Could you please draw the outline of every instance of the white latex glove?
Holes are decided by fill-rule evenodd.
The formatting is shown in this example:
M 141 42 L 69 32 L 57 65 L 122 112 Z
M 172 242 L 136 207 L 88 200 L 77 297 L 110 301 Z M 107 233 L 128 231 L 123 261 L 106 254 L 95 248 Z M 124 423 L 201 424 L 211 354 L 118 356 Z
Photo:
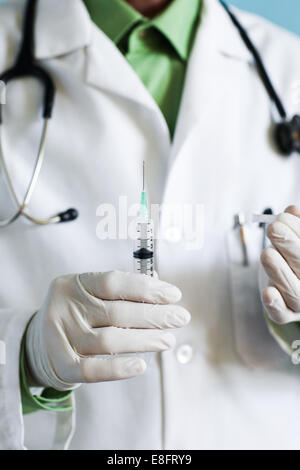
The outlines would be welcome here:
M 262 291 L 262 300 L 265 308 L 269 316 L 275 323 L 284 324 L 300 321 L 300 208 L 293 206 L 289 206 L 285 212 L 277 216 L 276 221 L 268 226 L 267 234 L 274 248 L 266 248 L 262 254 L 261 259 L 264 268 L 269 280 L 269 286 Z
M 143 373 L 146 367 L 145 361 L 138 357 L 95 357 L 99 355 L 109 355 L 113 354 L 163 351 L 173 347 L 176 339 L 173 334 L 160 330 L 181 327 L 189 323 L 190 315 L 183 307 L 172 305 L 181 299 L 181 292 L 177 287 L 157 279 L 143 275 L 115 271 L 104 273 L 91 273 L 63 276 L 53 281 L 43 306 L 30 323 L 26 338 L 26 355 L 31 376 L 36 384 L 62 391 L 68 390 L 83 382 L 97 382 L 130 378 Z

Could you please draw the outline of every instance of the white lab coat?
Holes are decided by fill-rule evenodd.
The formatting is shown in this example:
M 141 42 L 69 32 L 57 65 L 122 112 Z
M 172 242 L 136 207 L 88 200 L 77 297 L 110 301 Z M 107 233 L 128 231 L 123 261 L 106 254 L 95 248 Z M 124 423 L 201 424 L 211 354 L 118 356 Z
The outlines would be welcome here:
M 0 339 L 6 343 L 7 365 L 0 365 L 0 448 L 8 449 L 63 447 L 68 440 L 72 449 L 139 449 L 143 448 L 192 449 L 300 448 L 299 423 L 300 370 L 280 348 L 266 327 L 259 296 L 257 269 L 262 239 L 261 229 L 254 227 L 247 233 L 251 266 L 242 270 L 239 239 L 232 231 L 234 213 L 244 210 L 258 212 L 270 206 L 277 211 L 289 204 L 300 202 L 300 161 L 298 157 L 283 158 L 274 151 L 269 134 L 273 109 L 255 69 L 250 55 L 224 10 L 216 0 L 206 0 L 206 6 L 190 59 L 176 133 L 172 144 L 162 113 L 117 48 L 91 21 L 81 0 L 40 0 L 35 30 L 36 56 L 53 77 L 57 90 L 54 112 L 49 131 L 45 161 L 30 208 L 32 214 L 45 217 L 73 206 L 79 210 L 81 216 L 73 223 L 39 227 L 21 220 L 1 231 Z M 99 240 L 96 235 L 97 207 L 102 203 L 118 204 L 119 195 L 128 196 L 128 205 L 137 202 L 143 158 L 147 163 L 148 192 L 152 203 L 199 203 L 205 206 L 205 240 L 202 250 L 187 250 L 184 242 L 158 241 L 157 246 L 157 269 L 161 278 L 179 286 L 183 293 L 182 303 L 192 314 L 191 324 L 177 333 L 177 347 L 153 358 L 146 373 L 138 378 L 125 381 L 84 385 L 75 391 L 76 425 L 69 434 L 75 419 L 68 413 L 62 414 L 40 411 L 22 418 L 18 380 L 19 348 L 26 323 L 41 304 L 51 279 L 66 273 L 91 271 L 132 270 L 132 240 Z M 9 86 L 4 111 L 4 139 L 8 163 L 18 194 L 22 194 L 31 174 L 41 127 L 40 113 L 41 91 L 34 81 L 20 81 Z M 299 111 L 300 43 L 298 38 L 256 16 L 237 11 L 238 15 L 260 51 L 271 76 L 291 115 Z M 12 64 L 19 45 L 23 2 L 9 1 L 0 7 L 0 71 Z M 6 215 L 12 207 L 1 182 L 1 216 Z

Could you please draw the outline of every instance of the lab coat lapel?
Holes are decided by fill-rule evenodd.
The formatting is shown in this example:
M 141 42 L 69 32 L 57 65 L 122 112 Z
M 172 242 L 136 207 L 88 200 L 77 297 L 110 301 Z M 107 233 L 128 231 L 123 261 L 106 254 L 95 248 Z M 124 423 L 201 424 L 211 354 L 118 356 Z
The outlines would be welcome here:
M 88 45 L 90 43 L 91 27 L 91 21 L 87 10 L 81 0 L 41 0 L 37 5 L 36 17 L 34 34 L 35 44 L 35 56 L 38 60 L 47 59 L 64 55 L 71 52 Z
M 92 35 L 92 43 L 87 49 L 86 82 L 91 85 L 136 103 L 142 104 L 152 110 L 156 110 L 157 106 L 149 93 L 135 72 L 113 42 L 100 30 L 95 26 L 92 25 L 93 30 Z
M 226 57 L 239 60 L 247 61 L 251 61 L 251 55 L 242 41 L 236 29 L 233 25 L 228 15 L 220 4 L 218 0 L 206 0 L 200 26 L 197 33 L 189 61 L 186 76 L 180 111 L 178 118 L 172 153 L 171 163 L 172 164 L 183 148 L 188 138 L 192 135 L 195 128 L 201 129 L 205 132 L 208 115 L 218 109 L 218 92 L 216 83 L 216 79 L 222 72 L 222 60 Z M 216 114 L 215 119 L 217 128 L 218 117 Z
M 143 138 L 149 150 L 149 157 L 151 162 L 147 167 L 147 180 L 152 189 L 148 194 L 151 201 L 156 202 L 161 200 L 163 188 L 164 188 L 168 162 L 170 155 L 171 144 L 169 130 L 164 117 L 156 103 L 137 75 L 117 48 L 102 32 L 95 27 L 93 33 L 92 44 L 86 50 L 87 59 L 86 66 L 86 83 L 104 92 L 112 102 L 117 100 L 121 106 L 125 107 L 129 110 L 128 119 L 132 116 L 141 132 L 137 134 L 137 138 Z M 117 135 L 118 129 L 115 130 Z
M 170 139 L 168 127 L 163 115 L 156 103 L 135 72 L 115 45 L 91 20 L 82 0 L 45 0 L 39 2 L 35 30 L 35 55 L 37 59 L 48 59 L 68 54 L 85 47 L 86 59 L 84 74 L 84 79 L 87 84 L 123 99 L 130 105 L 135 106 L 137 117 L 148 112 L 149 136 L 159 143 L 163 154 L 167 156 L 170 150 Z

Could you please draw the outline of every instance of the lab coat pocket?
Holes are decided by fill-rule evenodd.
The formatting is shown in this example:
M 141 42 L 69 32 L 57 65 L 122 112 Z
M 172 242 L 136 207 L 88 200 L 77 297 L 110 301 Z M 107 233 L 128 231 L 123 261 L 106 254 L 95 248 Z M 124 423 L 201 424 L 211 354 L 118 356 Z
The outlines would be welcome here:
M 262 249 L 263 230 L 256 226 L 250 226 L 246 228 L 245 236 L 248 258 L 248 265 L 244 264 L 244 254 L 242 248 L 242 243 L 241 234 L 239 228 L 234 229 L 229 232 L 227 236 L 227 249 L 229 262 L 232 308 L 235 342 L 237 352 L 239 356 L 246 365 L 252 368 L 266 368 L 273 367 L 276 363 L 276 367 L 286 359 L 285 355 L 280 349 L 268 330 L 260 297 L 259 284 L 259 270 L 260 256 Z

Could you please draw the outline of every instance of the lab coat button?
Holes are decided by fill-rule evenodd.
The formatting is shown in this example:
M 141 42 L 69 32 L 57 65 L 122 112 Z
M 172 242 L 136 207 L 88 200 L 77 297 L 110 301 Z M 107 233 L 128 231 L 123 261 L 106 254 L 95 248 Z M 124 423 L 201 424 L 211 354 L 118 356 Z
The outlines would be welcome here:
M 190 345 L 186 344 L 178 347 L 176 354 L 177 359 L 179 363 L 183 364 L 187 364 L 193 359 L 194 353 L 193 349 Z

